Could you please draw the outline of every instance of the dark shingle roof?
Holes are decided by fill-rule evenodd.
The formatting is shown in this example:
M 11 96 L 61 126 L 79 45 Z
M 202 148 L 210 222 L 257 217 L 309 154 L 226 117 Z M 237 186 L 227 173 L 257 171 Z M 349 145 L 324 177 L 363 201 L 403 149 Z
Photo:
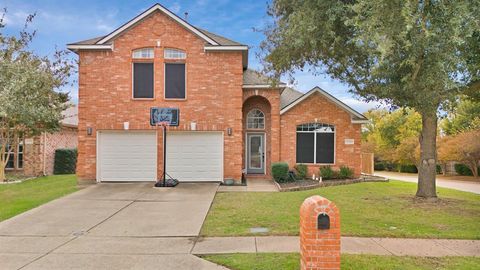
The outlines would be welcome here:
M 240 43 L 229 39 L 225 37 L 215 34 L 203 29 L 197 28 L 195 28 L 204 34 L 205 35 L 212 39 L 216 42 L 221 46 L 247 46 L 245 45 Z M 69 44 L 70 45 L 93 45 L 95 44 L 106 36 L 99 36 L 101 37 L 97 37 Z
M 268 85 L 272 84 L 272 78 L 270 78 L 264 75 L 257 71 L 250 69 L 246 69 L 243 74 L 243 85 Z M 285 86 L 285 83 L 281 82 L 278 83 Z
M 285 107 L 299 98 L 305 94 L 289 87 L 286 87 L 281 94 L 280 99 L 280 101 L 281 109 L 285 108 Z
M 210 32 L 206 30 L 200 28 L 196 28 L 204 34 L 218 43 L 222 46 L 247 46 L 245 45 L 240 43 L 218 35 Z

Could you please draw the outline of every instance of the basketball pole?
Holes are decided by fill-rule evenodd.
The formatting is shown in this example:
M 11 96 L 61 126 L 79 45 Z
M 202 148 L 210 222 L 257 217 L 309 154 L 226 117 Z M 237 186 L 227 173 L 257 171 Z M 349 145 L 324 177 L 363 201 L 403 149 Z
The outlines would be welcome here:
M 163 187 L 167 186 L 166 185 L 166 144 L 166 135 L 167 137 L 166 125 L 163 125 L 163 145 L 164 143 L 163 152 Z

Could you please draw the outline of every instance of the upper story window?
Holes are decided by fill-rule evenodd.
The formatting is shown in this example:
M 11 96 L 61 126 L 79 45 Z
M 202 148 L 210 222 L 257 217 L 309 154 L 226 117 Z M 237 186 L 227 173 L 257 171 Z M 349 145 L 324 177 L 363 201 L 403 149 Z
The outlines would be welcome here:
M 334 164 L 335 150 L 335 126 L 322 123 L 305 123 L 297 126 L 296 155 L 296 162 L 299 163 L 328 164 Z
M 164 58 L 167 59 L 186 59 L 186 54 L 184 51 L 176 49 L 165 49 L 164 52 Z
M 133 51 L 132 54 L 132 58 L 135 59 L 153 59 L 154 57 L 154 49 L 152 48 L 141 48 L 143 49 L 138 49 Z
M 139 98 L 137 99 L 148 98 L 154 98 L 154 65 L 153 60 L 154 56 L 154 52 L 153 48 L 143 48 L 132 51 L 133 65 L 133 70 L 132 74 L 133 78 L 133 98 Z
M 247 113 L 247 129 L 264 129 L 265 127 L 265 116 L 263 112 L 258 109 L 254 109 Z

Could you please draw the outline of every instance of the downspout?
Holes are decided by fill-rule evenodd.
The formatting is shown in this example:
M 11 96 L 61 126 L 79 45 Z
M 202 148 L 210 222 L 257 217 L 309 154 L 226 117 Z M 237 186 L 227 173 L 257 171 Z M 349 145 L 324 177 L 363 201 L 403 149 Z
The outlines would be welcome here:
M 46 141 L 47 139 L 46 132 L 43 132 L 44 141 L 43 144 L 43 176 L 46 176 L 46 145 L 47 147 Z

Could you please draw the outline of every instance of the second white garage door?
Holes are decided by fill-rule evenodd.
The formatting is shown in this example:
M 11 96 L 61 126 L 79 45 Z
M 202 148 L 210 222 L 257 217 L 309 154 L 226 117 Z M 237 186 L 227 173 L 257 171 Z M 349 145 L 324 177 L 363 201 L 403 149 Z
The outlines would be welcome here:
M 173 178 L 183 181 L 223 181 L 223 133 L 219 132 L 169 132 L 167 136 L 167 173 Z

